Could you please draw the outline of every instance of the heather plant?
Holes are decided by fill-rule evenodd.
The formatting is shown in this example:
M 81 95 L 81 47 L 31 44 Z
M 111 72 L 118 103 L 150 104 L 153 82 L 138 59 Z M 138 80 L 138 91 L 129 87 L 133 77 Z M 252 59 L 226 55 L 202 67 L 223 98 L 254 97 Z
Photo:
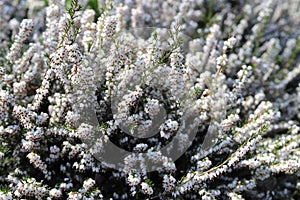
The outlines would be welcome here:
M 0 0 L 0 185 L 0 199 L 213 199 L 300 199 L 300 61 L 300 2 L 296 0 L 278 0 L 254 1 L 238 0 L 82 0 Z

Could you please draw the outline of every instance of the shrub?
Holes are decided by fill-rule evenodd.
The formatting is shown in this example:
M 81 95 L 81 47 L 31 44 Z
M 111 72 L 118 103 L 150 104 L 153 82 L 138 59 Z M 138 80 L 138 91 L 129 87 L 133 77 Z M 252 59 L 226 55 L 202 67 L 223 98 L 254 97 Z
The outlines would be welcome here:
M 1 0 L 0 5 L 0 161 L 0 199 L 211 199 L 298 199 L 300 195 L 300 152 L 299 148 L 300 134 L 300 74 L 299 54 L 300 42 L 300 2 L 296 0 L 237 1 L 223 0 L 141 0 L 73 1 Z

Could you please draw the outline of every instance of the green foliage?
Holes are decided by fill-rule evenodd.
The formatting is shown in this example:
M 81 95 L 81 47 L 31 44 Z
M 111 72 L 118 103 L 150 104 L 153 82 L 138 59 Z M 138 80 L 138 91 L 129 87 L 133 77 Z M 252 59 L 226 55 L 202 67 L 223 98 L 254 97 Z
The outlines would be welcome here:
M 292 52 L 292 54 L 287 62 L 285 66 L 285 69 L 288 69 L 292 64 L 292 62 L 293 64 L 295 60 L 297 57 L 298 52 L 299 54 L 300 44 L 300 39 L 298 39 L 294 48 Z
M 154 186 L 153 182 L 149 179 L 147 179 L 149 178 L 145 179 L 145 183 L 146 183 L 151 187 L 153 188 Z
M 0 185 L 0 191 L 4 193 L 5 194 L 7 194 L 9 191 L 9 186 L 7 185 Z
M 98 0 L 89 0 L 88 5 L 87 3 L 87 8 L 92 9 L 95 11 L 95 20 L 96 22 L 99 17 L 100 15 L 99 9 L 100 10 L 98 3 Z

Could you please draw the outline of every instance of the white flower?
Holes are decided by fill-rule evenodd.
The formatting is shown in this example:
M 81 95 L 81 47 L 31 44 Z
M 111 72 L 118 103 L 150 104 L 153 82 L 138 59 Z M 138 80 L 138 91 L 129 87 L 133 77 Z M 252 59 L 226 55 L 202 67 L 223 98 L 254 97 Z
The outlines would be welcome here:
M 127 181 L 128 181 L 130 186 L 134 186 L 138 185 L 141 181 L 141 179 L 139 175 L 133 175 L 131 173 L 128 177 Z
M 61 190 L 59 190 L 55 188 L 54 188 L 50 190 L 49 193 L 50 197 L 55 198 L 59 198 L 63 195 L 62 194 Z
M 231 50 L 231 47 L 232 49 L 235 44 L 237 40 L 235 37 L 231 37 L 226 41 L 224 43 L 223 50 L 227 50 L 229 47 Z
M 89 178 L 90 179 L 85 180 L 83 184 L 83 188 L 87 191 L 91 189 L 95 184 L 95 181 L 93 179 Z
M 147 195 L 152 195 L 153 194 L 153 190 L 147 183 L 143 182 L 141 183 L 142 189 Z
M 82 198 L 82 194 L 75 192 L 70 192 L 68 195 L 68 196 L 67 200 L 77 200 Z
M 217 60 L 217 65 L 224 66 L 226 65 L 227 61 L 227 56 L 228 55 L 224 54 L 223 55 L 218 57 Z

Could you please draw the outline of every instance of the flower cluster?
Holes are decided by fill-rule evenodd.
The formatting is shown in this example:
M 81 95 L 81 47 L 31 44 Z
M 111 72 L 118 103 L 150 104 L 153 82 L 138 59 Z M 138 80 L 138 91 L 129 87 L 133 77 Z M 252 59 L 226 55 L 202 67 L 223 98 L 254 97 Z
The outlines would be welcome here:
M 250 1 L 240 0 L 88 0 L 47 0 L 1 0 L 0 6 L 0 199 L 152 199 L 300 199 L 300 41 L 300 0 L 254 0 Z

